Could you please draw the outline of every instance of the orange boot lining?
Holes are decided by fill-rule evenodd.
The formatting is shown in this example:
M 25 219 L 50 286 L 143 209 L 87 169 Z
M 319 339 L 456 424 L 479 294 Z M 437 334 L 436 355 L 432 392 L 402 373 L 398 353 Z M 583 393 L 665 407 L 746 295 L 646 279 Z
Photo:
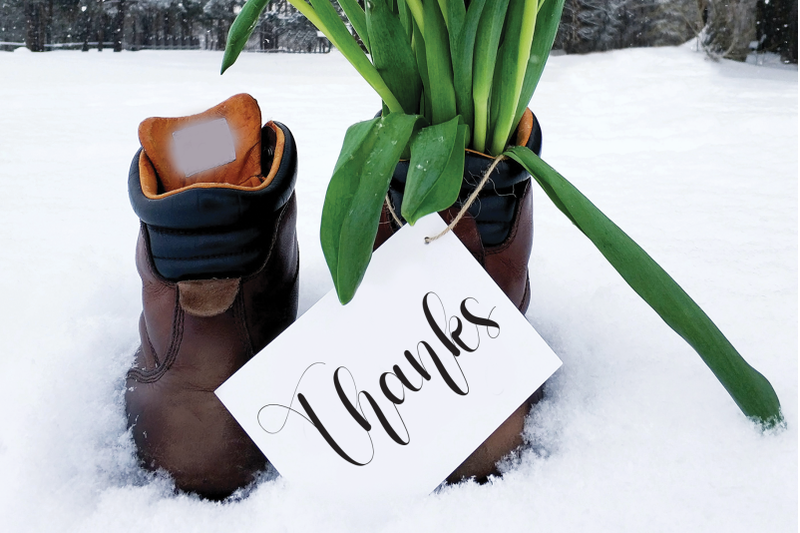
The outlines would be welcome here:
M 281 162 L 285 140 L 282 130 L 272 122 L 266 124 L 275 134 L 275 154 L 267 176 L 263 176 L 261 160 L 262 143 L 271 141 L 262 139 L 261 114 L 257 101 L 251 96 L 242 92 L 203 112 L 195 115 L 173 118 L 152 117 L 144 120 L 139 127 L 139 137 L 143 150 L 139 159 L 140 181 L 143 193 L 150 199 L 162 198 L 193 188 L 228 188 L 250 191 L 258 190 L 268 186 L 276 174 Z M 219 119 L 225 118 L 234 142 L 235 156 L 233 161 L 187 176 L 175 165 L 172 152 L 174 132 L 196 124 Z
M 284 133 L 274 122 L 270 121 L 264 126 L 271 128 L 276 136 L 276 143 L 273 160 L 267 176 L 256 175 L 247 177 L 241 184 L 206 182 L 199 182 L 158 194 L 158 177 L 152 162 L 143 149 L 140 155 L 139 162 L 140 182 L 143 193 L 148 199 L 161 199 L 190 189 L 205 188 L 223 188 L 246 191 L 257 191 L 265 188 L 272 182 L 281 164 L 285 141 Z

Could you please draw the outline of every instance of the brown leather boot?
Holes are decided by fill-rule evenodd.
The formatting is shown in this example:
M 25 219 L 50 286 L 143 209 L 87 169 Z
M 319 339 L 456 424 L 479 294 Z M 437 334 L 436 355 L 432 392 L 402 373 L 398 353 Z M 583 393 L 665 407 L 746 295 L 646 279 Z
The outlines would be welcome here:
M 522 313 L 526 313 L 530 300 L 530 288 L 528 264 L 532 250 L 533 226 L 531 176 L 518 164 L 510 159 L 499 163 L 478 197 L 453 230 L 455 234 Z M 521 406 L 471 455 L 448 477 L 447 482 L 456 482 L 464 478 L 474 477 L 482 482 L 490 475 L 498 473 L 496 466 L 498 461 L 523 443 L 522 435 L 525 419 L 532 405 L 542 399 L 543 391 L 541 387 Z M 459 199 L 452 207 L 438 214 L 449 224 L 455 218 L 465 200 L 474 190 L 493 160 L 491 156 L 468 150 L 465 159 L 465 172 Z M 516 132 L 515 144 L 528 147 L 538 154 L 541 150 L 541 129 L 533 113 L 527 109 Z M 395 215 L 399 216 L 408 165 L 408 161 L 401 161 L 397 166 L 390 185 L 389 195 Z M 375 250 L 400 228 L 385 204 L 374 246 Z
M 296 319 L 298 290 L 298 251 L 295 228 L 296 206 L 293 190 L 296 177 L 296 149 L 289 129 L 272 121 L 261 127 L 260 111 L 254 98 L 239 94 L 204 113 L 190 117 L 146 119 L 138 131 L 143 148 L 135 156 L 130 170 L 129 191 L 134 210 L 142 221 L 136 256 L 138 270 L 143 282 L 143 312 L 140 319 L 141 344 L 127 378 L 125 399 L 128 421 L 143 466 L 149 470 L 164 469 L 173 477 L 178 489 L 218 500 L 253 481 L 255 475 L 266 467 L 266 459 L 214 394 L 215 389 Z M 176 131 L 224 118 L 229 131 L 233 161 L 185 175 L 171 146 Z

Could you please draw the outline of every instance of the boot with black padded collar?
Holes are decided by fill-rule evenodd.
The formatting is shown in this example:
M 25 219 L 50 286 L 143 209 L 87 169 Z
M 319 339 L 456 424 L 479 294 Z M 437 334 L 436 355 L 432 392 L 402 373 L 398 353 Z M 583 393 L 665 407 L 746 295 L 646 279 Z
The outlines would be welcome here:
M 199 115 L 177 118 L 153 118 L 143 121 L 138 132 L 142 146 L 133 159 L 129 176 L 129 193 L 133 207 L 142 222 L 135 259 L 143 284 L 143 311 L 139 324 L 141 343 L 127 377 L 125 398 L 128 421 L 143 467 L 169 472 L 179 490 L 218 500 L 251 483 L 268 461 L 214 394 L 214 390 L 294 321 L 297 315 L 299 258 L 295 227 L 297 212 L 294 190 L 297 168 L 297 154 L 291 131 L 281 123 L 269 122 L 262 127 L 259 106 L 251 96 L 240 94 Z

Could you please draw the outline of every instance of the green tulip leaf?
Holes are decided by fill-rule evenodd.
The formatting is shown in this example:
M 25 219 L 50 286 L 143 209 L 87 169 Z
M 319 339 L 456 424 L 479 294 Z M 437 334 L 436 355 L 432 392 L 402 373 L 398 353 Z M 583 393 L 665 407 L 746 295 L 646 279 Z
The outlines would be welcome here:
M 446 23 L 450 39 L 451 49 L 454 44 L 453 37 L 459 35 L 462 29 L 466 15 L 466 4 L 461 0 L 445 0 L 445 2 L 440 2 L 440 7 L 445 6 L 442 10 Z
M 457 115 L 455 91 L 448 33 L 438 1 L 425 1 L 423 6 L 425 26 L 423 33 L 425 44 L 429 83 L 430 99 L 432 107 L 431 114 L 431 124 L 438 124 L 449 121 Z
M 220 74 L 223 74 L 229 67 L 233 65 L 249 39 L 257 24 L 260 16 L 270 0 L 248 0 L 239 13 L 231 26 L 227 36 L 226 46 L 224 52 Z
M 423 88 L 419 106 L 419 113 L 423 115 L 429 122 L 432 122 L 432 108 L 430 80 L 428 74 L 428 68 L 426 46 L 424 38 L 420 29 L 415 20 L 412 20 L 413 47 Z
M 338 2 L 345 14 L 347 18 L 360 38 L 367 50 L 371 51 L 370 40 L 368 34 L 365 12 L 356 0 L 338 0 Z
M 537 15 L 535 29 L 524 80 L 520 94 L 513 122 L 514 125 L 518 124 L 534 93 L 543 72 L 557 33 L 565 0 L 545 0 L 541 6 Z
M 533 39 L 538 10 L 538 0 L 511 0 L 506 17 L 505 37 L 500 47 L 491 95 L 490 120 L 491 140 L 488 144 L 488 153 L 492 155 L 500 154 L 505 149 L 506 143 L 516 123 L 514 118 L 523 85 Z
M 472 134 L 472 147 L 479 152 L 485 152 L 488 134 L 489 114 L 490 98 L 501 34 L 506 13 L 508 8 L 509 0 L 495 0 L 487 3 L 483 10 L 478 25 L 475 41 L 474 60 L 472 78 L 473 85 L 474 119 Z
M 778 398 L 768 380 L 746 362 L 712 321 L 681 287 L 636 243 L 561 175 L 526 147 L 512 147 L 503 154 L 519 162 L 530 173 L 560 210 L 584 233 L 628 284 L 665 322 L 695 350 L 727 391 L 744 414 L 758 422 L 765 429 L 784 423 Z
M 464 168 L 464 155 L 466 126 L 459 124 L 460 116 L 447 122 L 421 129 L 412 139 L 410 145 L 411 154 L 401 210 L 402 216 L 412 225 L 421 218 L 429 214 L 448 208 L 457 200 L 461 185 Z
M 394 14 L 388 6 L 387 0 L 371 0 L 367 5 L 366 27 L 372 44 L 371 54 L 373 63 L 388 87 L 398 100 L 406 114 L 412 114 L 417 112 L 419 106 L 422 87 L 422 83 L 414 54 L 398 15 Z
M 370 260 L 383 204 L 392 174 L 402 152 L 420 120 L 420 116 L 392 113 L 387 116 L 355 124 L 347 130 L 340 154 L 327 190 L 322 212 L 320 238 L 324 256 L 332 276 L 339 300 L 344 304 L 352 299 Z
M 405 0 L 397 0 L 396 4 L 395 4 L 399 18 L 404 29 L 408 41 L 410 44 L 413 33 L 412 28 L 412 22 L 413 18 L 411 12 L 406 4 Z
M 473 123 L 474 110 L 473 97 L 473 62 L 477 29 L 486 0 L 472 0 L 466 12 L 464 20 L 454 17 L 454 13 L 459 14 L 458 10 L 450 9 L 451 25 L 459 32 L 455 35 L 451 29 L 450 35 L 451 51 L 453 66 L 457 113 L 463 117 L 465 123 L 471 128 Z M 450 0 L 454 2 L 459 0 Z

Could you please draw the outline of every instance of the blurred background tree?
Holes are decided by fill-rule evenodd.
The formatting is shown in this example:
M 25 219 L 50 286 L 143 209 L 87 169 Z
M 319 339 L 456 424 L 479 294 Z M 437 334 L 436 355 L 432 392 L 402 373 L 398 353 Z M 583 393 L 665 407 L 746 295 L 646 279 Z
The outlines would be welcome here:
M 750 44 L 756 39 L 756 8 L 757 0 L 708 0 L 705 6 L 704 16 L 706 24 L 701 38 L 707 51 L 716 57 L 727 58 L 739 61 L 743 61 L 750 52 Z
M 632 47 L 677 45 L 685 42 L 695 36 L 702 26 L 700 7 L 697 0 L 566 0 L 559 31 L 556 39 L 555 48 L 563 49 L 566 53 L 583 53 Z
M 757 4 L 756 19 L 756 39 L 759 43 L 759 49 L 763 51 L 778 53 L 785 61 L 797 64 L 798 60 L 798 0 L 759 0 Z

